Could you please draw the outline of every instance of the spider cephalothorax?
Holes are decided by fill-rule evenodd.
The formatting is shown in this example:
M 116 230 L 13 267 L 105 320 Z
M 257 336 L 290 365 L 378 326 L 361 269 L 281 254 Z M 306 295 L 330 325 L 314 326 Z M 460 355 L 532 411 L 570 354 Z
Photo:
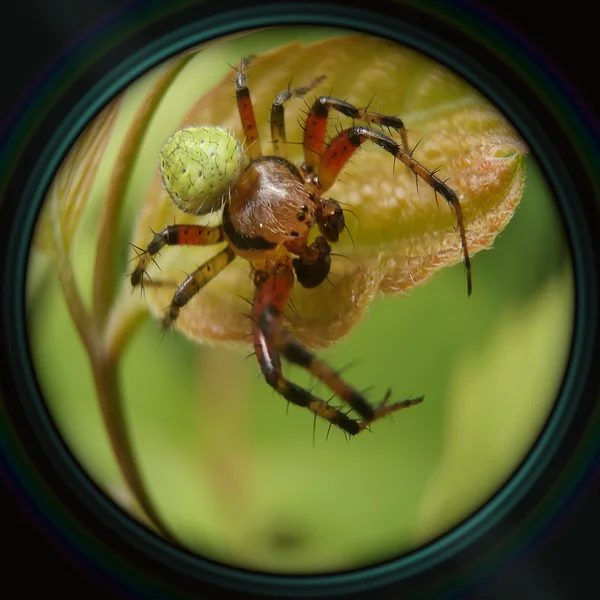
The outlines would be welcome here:
M 183 306 L 238 256 L 250 262 L 256 289 L 252 311 L 254 349 L 262 372 L 267 382 L 290 402 L 305 407 L 354 436 L 375 420 L 421 401 L 423 397 L 389 403 L 389 390 L 380 404 L 374 407 L 336 372 L 299 343 L 283 326 L 282 317 L 294 282 L 308 288 L 320 286 L 328 276 L 331 263 L 331 243 L 337 242 L 345 227 L 344 213 L 338 201 L 323 196 L 332 186 L 347 161 L 364 142 L 370 141 L 391 154 L 446 199 L 456 215 L 467 271 L 468 293 L 471 289 L 470 264 L 460 204 L 454 190 L 411 156 L 403 122 L 398 118 L 359 108 L 339 99 L 323 96 L 316 98 L 306 118 L 303 143 L 304 162 L 297 166 L 286 158 L 286 137 L 284 123 L 284 105 L 290 98 L 304 96 L 324 78 L 320 77 L 303 87 L 290 88 L 277 95 L 271 110 L 272 155 L 263 155 L 246 78 L 247 60 L 242 60 L 236 79 L 236 95 L 244 136 L 243 144 L 231 133 L 219 127 L 191 127 L 178 131 L 165 143 L 161 152 L 161 172 L 166 189 L 177 206 L 184 212 L 201 215 L 223 207 L 222 221 L 218 226 L 172 225 L 155 234 L 145 250 L 139 252 L 137 265 L 131 276 L 132 286 L 142 285 L 149 261 L 166 245 L 206 245 L 226 242 L 226 246 L 187 277 L 177 289 L 163 319 L 164 326 L 174 324 Z M 282 376 L 281 356 L 306 369 L 360 416 L 355 419 Z M 400 137 L 400 142 L 366 125 L 354 125 L 339 133 L 326 143 L 327 121 L 332 110 L 364 123 L 370 123 L 396 131 Z M 321 234 L 311 242 L 309 237 L 315 225 Z

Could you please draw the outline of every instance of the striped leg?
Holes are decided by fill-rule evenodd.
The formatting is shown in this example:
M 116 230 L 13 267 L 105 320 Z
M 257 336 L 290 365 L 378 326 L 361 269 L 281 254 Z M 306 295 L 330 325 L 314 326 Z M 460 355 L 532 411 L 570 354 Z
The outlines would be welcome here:
M 175 292 L 172 302 L 168 310 L 166 311 L 162 322 L 164 327 L 169 327 L 178 317 L 181 309 L 207 284 L 232 262 L 236 255 L 232 249 L 228 246 L 199 267 L 185 279 Z
M 254 346 L 261 370 L 268 384 L 290 402 L 306 408 L 352 435 L 356 435 L 374 421 L 396 411 L 421 402 L 422 398 L 387 404 L 390 393 L 386 394 L 382 403 L 374 409 L 361 394 L 341 379 L 338 373 L 301 345 L 285 328 L 282 324 L 283 311 L 294 282 L 293 270 L 282 263 L 269 275 L 259 274 L 256 278 L 257 288 L 253 305 L 254 331 Z M 282 374 L 281 354 L 291 362 L 303 367 L 327 386 L 361 416 L 362 420 L 353 419 L 306 390 L 284 378 Z
M 402 120 L 397 117 L 385 115 L 365 109 L 359 109 L 344 101 L 334 98 L 323 96 L 316 99 L 306 120 L 304 139 L 305 165 L 311 171 L 317 170 L 321 162 L 321 158 L 326 146 L 326 129 L 330 110 L 334 110 L 353 119 L 360 120 L 396 130 L 400 135 L 403 148 L 408 152 L 408 142 L 407 133 Z
M 319 181 L 324 192 L 333 185 L 341 170 L 351 156 L 364 142 L 369 141 L 374 143 L 392 155 L 404 164 L 419 178 L 426 182 L 436 193 L 440 193 L 446 200 L 455 214 L 464 256 L 464 262 L 467 274 L 467 289 L 469 296 L 472 290 L 471 267 L 461 206 L 456 193 L 443 181 L 436 176 L 435 171 L 431 171 L 416 160 L 412 156 L 405 148 L 390 137 L 363 126 L 353 126 L 335 136 L 323 153 L 318 166 Z
M 245 57 L 241 62 L 237 74 L 235 82 L 237 105 L 244 133 L 245 143 L 248 155 L 252 160 L 261 157 L 261 148 L 257 125 L 251 98 L 247 83 L 246 70 L 250 62 L 250 57 Z
M 199 245 L 199 246 L 216 244 L 225 240 L 221 227 L 206 227 L 198 225 L 174 225 L 165 227 L 163 230 L 155 234 L 153 238 L 145 250 L 134 246 L 135 250 L 138 251 L 138 263 L 131 275 L 131 283 L 133 287 L 143 284 L 147 268 L 150 262 L 154 260 L 154 256 L 160 252 L 165 246 L 184 245 Z
M 279 93 L 276 97 L 271 109 L 271 134 L 274 154 L 286 158 L 286 136 L 284 116 L 284 104 L 293 98 L 301 97 L 316 87 L 326 76 L 319 76 L 311 81 L 305 86 L 294 88 L 289 88 Z

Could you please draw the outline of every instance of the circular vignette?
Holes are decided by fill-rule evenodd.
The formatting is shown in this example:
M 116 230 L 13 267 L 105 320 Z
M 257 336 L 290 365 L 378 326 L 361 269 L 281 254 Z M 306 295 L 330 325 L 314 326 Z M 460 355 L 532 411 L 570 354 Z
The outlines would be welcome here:
M 591 242 L 581 210 L 584 200 L 574 183 L 573 168 L 565 164 L 571 142 L 561 139 L 559 145 L 547 135 L 547 130 L 560 137 L 560 131 L 545 128 L 539 120 L 548 113 L 539 109 L 539 99 L 519 81 L 510 89 L 507 82 L 514 80 L 514 73 L 495 58 L 460 49 L 444 40 L 451 39 L 442 35 L 445 26 L 407 12 L 404 21 L 395 21 L 389 17 L 356 9 L 305 4 L 271 5 L 218 14 L 184 25 L 162 36 L 125 60 L 95 85 L 56 129 L 34 168 L 19 202 L 15 203 L 13 222 L 21 224 L 8 235 L 4 288 L 13 292 L 6 297 L 2 315 L 10 368 L 16 380 L 28 423 L 47 456 L 53 456 L 54 467 L 95 517 L 125 544 L 120 547 L 132 548 L 192 580 L 198 579 L 236 589 L 280 595 L 309 596 L 358 592 L 408 579 L 453 558 L 496 526 L 530 491 L 556 452 L 572 422 L 589 368 L 592 345 L 591 333 L 596 331 L 596 271 L 592 267 Z M 491 501 L 456 529 L 424 548 L 389 563 L 350 573 L 313 577 L 284 577 L 245 572 L 216 564 L 170 546 L 126 516 L 92 484 L 68 451 L 53 427 L 34 377 L 24 333 L 24 304 L 25 270 L 31 236 L 45 192 L 66 152 L 88 122 L 113 96 L 148 69 L 183 49 L 238 31 L 271 25 L 304 24 L 338 26 L 388 38 L 414 48 L 451 68 L 485 94 L 512 122 L 526 140 L 543 169 L 560 208 L 571 245 L 576 293 L 576 315 L 572 353 L 560 396 L 545 428 L 529 456 L 515 475 Z M 483 55 L 493 68 L 485 67 L 479 62 Z

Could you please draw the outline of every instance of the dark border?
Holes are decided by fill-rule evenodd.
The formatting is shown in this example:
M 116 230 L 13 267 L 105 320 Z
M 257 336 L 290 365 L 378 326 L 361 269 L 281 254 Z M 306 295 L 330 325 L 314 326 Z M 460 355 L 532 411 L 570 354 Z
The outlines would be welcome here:
M 70 479 L 67 488 L 92 509 L 93 516 L 109 529 L 118 523 L 116 534 L 128 548 L 146 553 L 150 547 L 160 563 L 175 559 L 174 570 L 187 563 L 192 578 L 198 577 L 199 559 L 172 549 L 127 518 L 102 495 L 80 470 L 48 424 L 48 417 L 33 378 L 25 340 L 23 306 L 24 274 L 29 240 L 41 198 L 65 152 L 89 119 L 125 85 L 165 57 L 186 47 L 226 33 L 267 24 L 300 24 L 337 25 L 361 30 L 405 43 L 448 65 L 483 91 L 517 126 L 541 164 L 555 193 L 572 247 L 577 309 L 573 351 L 560 398 L 545 430 L 534 450 L 517 475 L 484 509 L 456 530 L 435 543 L 438 563 L 445 561 L 475 540 L 465 530 L 479 527 L 478 537 L 491 528 L 519 502 L 547 468 L 572 421 L 577 404 L 574 400 L 583 396 L 590 364 L 593 340 L 588 333 L 596 331 L 597 284 L 592 244 L 581 208 L 587 204 L 580 192 L 585 175 L 576 178 L 576 171 L 565 155 L 572 143 L 554 124 L 556 119 L 526 82 L 515 78 L 515 74 L 496 58 L 485 55 L 485 68 L 481 52 L 461 52 L 442 35 L 443 25 L 429 22 L 423 30 L 423 15 L 416 19 L 409 11 L 403 14 L 405 21 L 399 25 L 392 22 L 389 16 L 355 12 L 351 21 L 352 8 L 336 7 L 334 15 L 325 5 L 312 6 L 306 4 L 271 5 L 267 14 L 258 5 L 235 15 L 216 15 L 203 21 L 201 31 L 194 21 L 169 38 L 158 39 L 136 52 L 90 90 L 52 135 L 35 168 L 29 171 L 28 184 L 24 187 L 13 218 L 21 227 L 8 238 L 10 253 L 4 270 L 5 288 L 14 291 L 3 307 L 4 332 L 11 351 L 8 358 L 13 376 L 27 374 L 18 383 L 19 395 L 27 411 L 25 428 L 33 424 L 37 441 L 45 447 L 46 455 L 55 457 L 49 471 L 61 464 L 60 477 Z M 330 585 L 338 585 L 337 592 L 356 591 L 416 574 L 420 552 L 435 552 L 429 547 L 386 565 L 345 575 L 314 578 L 269 578 L 269 593 L 331 593 Z M 253 584 L 268 584 L 264 577 L 237 572 L 206 562 L 203 566 L 206 577 L 229 577 L 229 585 L 246 590 Z M 275 8 L 285 10 L 286 14 L 277 14 Z

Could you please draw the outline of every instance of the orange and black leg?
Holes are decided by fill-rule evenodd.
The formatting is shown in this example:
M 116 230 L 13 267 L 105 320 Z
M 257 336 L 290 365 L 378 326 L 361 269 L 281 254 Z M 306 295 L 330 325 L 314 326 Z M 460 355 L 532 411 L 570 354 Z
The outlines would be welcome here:
M 285 328 L 282 323 L 283 312 L 294 282 L 293 270 L 288 266 L 282 263 L 270 274 L 256 273 L 255 282 L 257 287 L 253 307 L 254 333 L 254 346 L 261 370 L 268 384 L 290 402 L 308 409 L 351 435 L 356 435 L 371 423 L 391 413 L 418 403 L 422 401 L 423 397 L 387 404 L 390 395 L 389 391 L 379 406 L 373 408 L 361 394 L 341 379 L 340 375 L 297 341 Z M 361 420 L 353 419 L 305 389 L 284 378 L 282 372 L 281 355 L 289 361 L 304 368 L 327 386 L 341 399 L 360 415 Z
M 330 143 L 322 153 L 318 166 L 318 178 L 323 191 L 328 190 L 334 183 L 344 165 L 357 149 L 366 141 L 374 143 L 403 163 L 419 178 L 426 182 L 435 192 L 441 194 L 446 200 L 455 214 L 457 221 L 464 257 L 464 262 L 467 274 L 467 289 L 469 296 L 472 290 L 471 267 L 461 206 L 456 193 L 432 171 L 428 169 L 412 157 L 412 154 L 390 137 L 363 126 L 353 126 L 342 132 L 332 139 Z
M 153 238 L 145 250 L 134 246 L 135 249 L 138 253 L 138 263 L 131 275 L 131 283 L 133 287 L 143 284 L 147 268 L 150 262 L 154 260 L 155 255 L 159 253 L 165 246 L 192 245 L 200 246 L 216 244 L 225 240 L 221 227 L 208 227 L 197 225 L 178 225 L 166 226 L 162 231 L 155 233 Z
M 316 171 L 320 164 L 322 156 L 326 146 L 326 132 L 329 113 L 333 110 L 353 119 L 376 124 L 397 131 L 400 135 L 403 148 L 408 152 L 408 142 L 407 133 L 402 120 L 397 117 L 385 115 L 365 109 L 360 109 L 344 101 L 330 97 L 323 96 L 316 99 L 306 120 L 304 139 L 305 167 L 310 171 Z
M 311 81 L 305 86 L 294 88 L 289 88 L 279 93 L 276 97 L 271 109 L 271 118 L 270 118 L 273 149 L 273 154 L 286 158 L 286 136 L 284 116 L 284 104 L 293 98 L 299 98 L 315 88 L 326 76 L 319 76 Z
M 242 59 L 235 81 L 237 105 L 244 133 L 245 143 L 248 155 L 252 160 L 261 157 L 261 148 L 257 125 L 251 98 L 247 83 L 246 70 L 250 62 L 250 57 Z
M 138 253 L 138 263 L 131 276 L 131 282 L 134 287 L 144 284 L 144 278 L 148 264 L 160 250 L 166 246 L 185 245 L 194 245 L 198 246 L 213 245 L 225 240 L 223 232 L 221 227 L 208 227 L 197 225 L 172 225 L 155 234 L 145 251 L 136 247 Z M 219 273 L 235 258 L 235 254 L 230 248 L 226 247 L 188 276 L 177 288 L 174 294 L 172 302 L 163 319 L 163 326 L 168 327 L 176 320 L 182 307 L 186 305 L 200 290 Z M 159 282 L 152 285 L 160 285 Z

